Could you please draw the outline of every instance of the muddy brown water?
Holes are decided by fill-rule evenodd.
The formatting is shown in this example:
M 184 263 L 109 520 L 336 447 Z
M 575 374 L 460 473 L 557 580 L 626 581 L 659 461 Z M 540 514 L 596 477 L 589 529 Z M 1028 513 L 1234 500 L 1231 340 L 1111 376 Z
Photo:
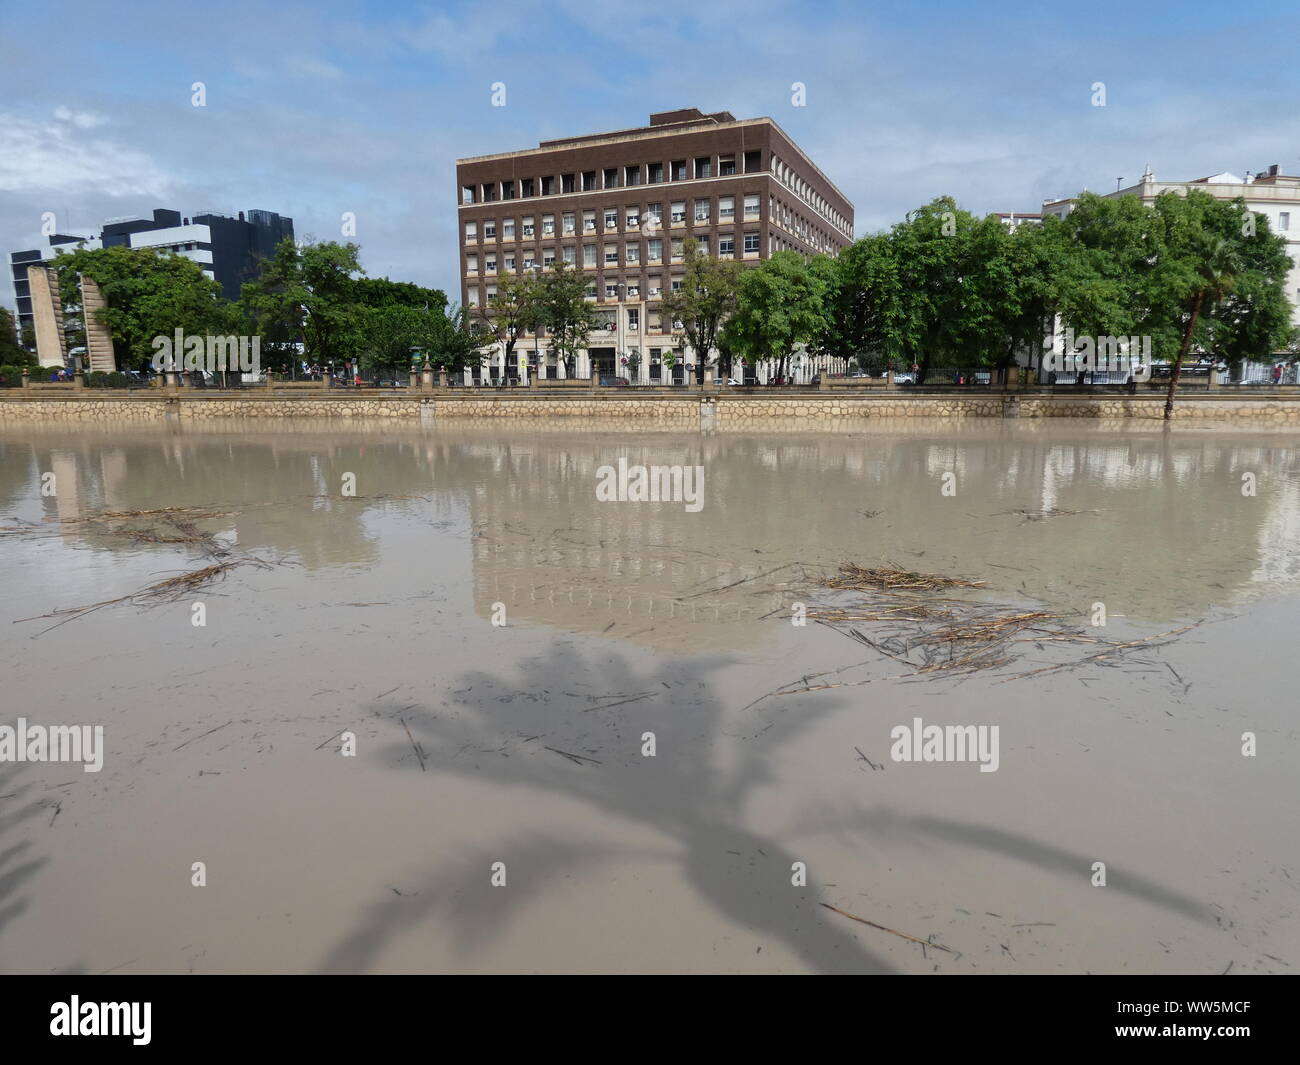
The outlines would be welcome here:
M 103 771 L 66 763 L 0 762 L 0 969 L 6 972 L 591 971 L 632 972 L 1291 972 L 1300 962 L 1294 914 L 1300 882 L 1293 671 L 1300 656 L 1300 437 L 1236 424 L 1181 430 L 1057 422 L 864 424 L 717 434 L 464 424 L 262 422 L 88 429 L 65 424 L 0 429 L 0 527 L 4 692 L 0 723 L 103 725 Z M 813 583 L 846 561 L 981 579 L 989 599 L 1081 614 L 1104 602 L 1107 640 L 1129 641 L 1201 621 L 1166 646 L 1136 648 L 1114 661 L 999 683 L 1011 673 L 1081 655 L 1027 642 L 1015 669 L 922 679 L 823 624 L 792 625 L 792 603 L 847 602 Z M 1000 766 L 892 761 L 890 729 L 921 720 L 999 728 Z M 601 466 L 703 466 L 703 506 L 596 499 Z M 109 605 L 67 622 L 22 619 L 116 598 L 207 564 L 213 545 L 226 559 L 262 558 L 169 603 Z M 163 516 L 101 517 L 183 506 L 193 543 Z M 822 902 L 930 945 L 858 923 Z

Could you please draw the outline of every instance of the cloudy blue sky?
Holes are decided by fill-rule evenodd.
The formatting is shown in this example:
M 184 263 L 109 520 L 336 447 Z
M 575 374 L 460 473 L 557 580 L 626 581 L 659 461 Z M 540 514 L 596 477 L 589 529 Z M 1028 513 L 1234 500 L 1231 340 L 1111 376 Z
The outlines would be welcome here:
M 952 194 L 967 209 L 1036 211 L 1044 198 L 1133 182 L 1149 162 L 1158 177 L 1189 178 L 1225 170 L 1300 169 L 1300 79 L 1294 59 L 1300 16 L 1296 3 L 927 2 L 688 2 L 408 3 L 403 0 L 264 4 L 241 2 L 0 0 L 0 253 L 37 246 L 42 212 L 54 211 L 60 231 L 90 232 L 106 218 L 172 207 L 185 213 L 263 208 L 294 216 L 298 234 L 337 239 L 341 213 L 353 211 L 367 272 L 455 290 L 455 158 L 535 146 L 540 139 L 644 124 L 650 111 L 689 106 L 776 119 L 855 203 L 857 235 L 884 227 L 935 195 Z M 807 106 L 791 106 L 791 83 L 807 84 Z M 507 107 L 491 107 L 490 85 L 507 86 Z M 191 84 L 206 83 L 206 107 L 191 106 Z M 1106 85 L 1106 107 L 1092 107 L 1092 84 Z M 14 303 L 6 267 L 0 301 Z

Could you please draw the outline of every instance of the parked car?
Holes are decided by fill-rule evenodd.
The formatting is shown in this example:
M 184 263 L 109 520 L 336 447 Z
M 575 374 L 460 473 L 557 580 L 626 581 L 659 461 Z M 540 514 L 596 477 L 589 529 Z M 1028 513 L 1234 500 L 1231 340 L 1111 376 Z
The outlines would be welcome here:
M 910 372 L 895 373 L 893 380 L 896 385 L 912 385 L 916 383 L 916 375 Z

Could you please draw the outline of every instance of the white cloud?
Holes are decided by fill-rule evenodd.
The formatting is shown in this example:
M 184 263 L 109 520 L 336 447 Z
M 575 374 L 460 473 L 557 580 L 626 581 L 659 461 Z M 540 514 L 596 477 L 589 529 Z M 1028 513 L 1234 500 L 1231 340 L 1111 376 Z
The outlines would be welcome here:
M 82 129 L 92 129 L 107 123 L 108 119 L 101 115 L 85 111 L 75 111 L 63 106 L 59 106 L 53 111 L 55 119 L 61 122 L 68 123 Z
M 97 193 L 109 196 L 129 196 L 168 197 L 174 182 L 149 155 L 103 138 L 83 139 L 77 131 L 90 127 L 74 121 L 37 122 L 9 114 L 0 114 L 0 192 L 49 194 L 70 193 Z

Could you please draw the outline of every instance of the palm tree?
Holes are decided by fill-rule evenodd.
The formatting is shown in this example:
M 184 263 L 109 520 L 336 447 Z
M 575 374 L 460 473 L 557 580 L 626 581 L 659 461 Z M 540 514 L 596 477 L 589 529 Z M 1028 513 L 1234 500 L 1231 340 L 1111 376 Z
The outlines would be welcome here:
M 1191 293 L 1188 302 L 1188 317 L 1179 351 L 1171 372 L 1164 413 L 1164 420 L 1171 420 L 1175 393 L 1183 362 L 1190 348 L 1198 320 L 1202 312 L 1209 314 L 1232 290 L 1241 267 L 1240 257 L 1235 247 L 1223 237 L 1206 243 L 1205 253 L 1197 269 L 1198 281 Z

